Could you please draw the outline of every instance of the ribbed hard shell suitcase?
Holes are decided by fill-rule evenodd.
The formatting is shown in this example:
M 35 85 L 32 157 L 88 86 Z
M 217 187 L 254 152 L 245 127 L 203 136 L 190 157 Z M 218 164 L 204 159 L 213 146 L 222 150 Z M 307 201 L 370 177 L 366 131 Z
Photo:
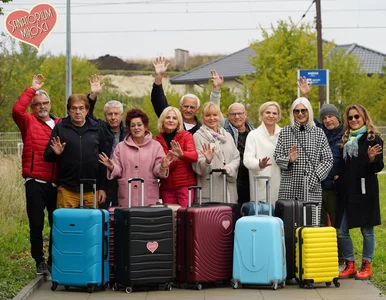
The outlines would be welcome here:
M 114 232 L 115 282 L 113 289 L 118 290 L 120 285 L 124 285 L 128 294 L 136 287 L 157 288 L 162 284 L 167 290 L 171 290 L 171 285 L 173 273 L 173 220 L 172 209 L 165 207 L 131 207 L 131 182 L 136 181 L 141 181 L 142 206 L 144 202 L 143 196 L 144 194 L 144 179 L 140 178 L 130 178 L 128 187 L 129 191 L 129 204 L 128 208 L 116 208 L 114 212 L 115 224 Z
M 114 268 L 114 229 L 115 223 L 114 216 L 114 212 L 117 207 L 118 206 L 113 206 L 115 207 L 110 207 L 108 208 L 109 216 L 110 232 L 109 245 L 109 252 L 110 250 L 109 257 L 109 262 L 110 278 L 109 283 L 111 287 L 112 287 L 115 282 Z
M 52 265 L 52 283 L 51 290 L 55 291 L 58 285 L 62 285 L 67 289 L 71 286 L 87 288 L 88 292 L 92 292 L 97 287 L 105 290 L 109 281 L 109 214 L 107 210 L 101 209 L 89 209 L 83 208 L 83 182 L 88 181 L 83 179 L 81 184 L 80 193 L 80 208 L 66 208 L 56 209 L 53 213 L 53 221 L 52 238 L 53 242 L 52 251 L 53 260 Z M 92 180 L 94 189 L 94 208 L 96 205 L 96 187 L 95 180 Z
M 291 279 L 295 278 L 295 233 L 297 228 L 303 224 L 303 201 L 295 200 L 280 200 L 276 201 L 275 208 L 275 216 L 281 218 L 284 223 L 285 242 L 286 248 L 287 279 Z M 310 214 L 307 214 L 307 224 L 311 224 L 311 207 L 308 207 L 307 210 Z
M 336 288 L 341 284 L 338 282 L 339 276 L 339 270 L 338 253 L 336 229 L 332 227 L 308 226 L 303 226 L 296 229 L 296 280 L 301 288 L 305 286 L 312 288 L 314 283 L 324 283 L 329 287 L 333 282 Z M 309 202 L 305 205 L 318 205 L 318 203 Z M 318 220 L 318 214 L 315 219 Z M 304 206 L 304 214 L 306 214 L 305 210 Z M 316 215 L 318 210 L 316 208 Z
M 254 285 L 264 285 L 271 286 L 272 289 L 276 290 L 278 286 L 284 287 L 286 279 L 286 263 L 284 233 L 283 222 L 280 218 L 263 215 L 258 215 L 254 216 L 246 216 L 239 219 L 236 224 L 234 243 L 233 270 L 232 288 L 238 288 L 239 284 Z M 266 188 L 268 198 L 271 205 L 270 194 L 270 187 L 269 185 L 270 177 L 264 176 L 255 176 L 254 181 L 255 195 L 257 195 L 257 180 L 262 179 L 268 180 Z
M 180 286 L 187 284 L 194 284 L 196 289 L 200 290 L 203 283 L 225 282 L 231 280 L 232 270 L 233 232 L 233 222 L 232 209 L 228 206 L 219 205 L 207 206 L 202 207 L 198 206 L 191 207 L 191 189 L 199 189 L 199 198 L 201 203 L 201 187 L 189 187 L 189 207 L 177 209 L 177 261 L 176 280 Z

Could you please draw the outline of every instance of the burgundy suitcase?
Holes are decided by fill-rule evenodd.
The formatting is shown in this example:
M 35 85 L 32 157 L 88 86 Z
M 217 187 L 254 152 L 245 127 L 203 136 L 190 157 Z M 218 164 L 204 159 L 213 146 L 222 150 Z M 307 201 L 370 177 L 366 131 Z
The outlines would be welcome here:
M 197 206 L 191 207 L 191 189 L 199 189 L 199 198 L 201 204 L 201 187 L 189 187 L 189 206 L 186 208 L 180 208 L 177 212 L 177 259 L 176 282 L 181 286 L 188 284 L 194 284 L 195 288 L 200 290 L 203 283 L 210 283 L 231 281 L 232 273 L 233 245 L 233 217 L 231 207 L 218 205 L 212 206 Z

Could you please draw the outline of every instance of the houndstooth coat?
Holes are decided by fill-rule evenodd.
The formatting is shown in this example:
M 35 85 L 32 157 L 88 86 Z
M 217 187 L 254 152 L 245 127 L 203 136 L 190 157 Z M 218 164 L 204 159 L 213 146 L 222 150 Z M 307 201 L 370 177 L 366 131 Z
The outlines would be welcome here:
M 295 199 L 307 201 L 318 201 L 321 207 L 322 197 L 321 181 L 325 179 L 333 165 L 333 157 L 328 142 L 324 133 L 320 128 L 308 124 L 303 126 L 302 131 L 300 123 L 296 122 L 294 125 L 285 127 L 281 130 L 273 156 L 278 165 L 281 169 L 281 179 L 278 199 Z M 300 155 L 295 162 L 289 163 L 289 151 L 295 144 Z M 308 200 L 304 192 L 305 178 L 308 182 Z M 313 223 L 315 223 L 315 215 L 313 215 Z M 320 219 L 320 208 L 319 210 L 319 221 Z

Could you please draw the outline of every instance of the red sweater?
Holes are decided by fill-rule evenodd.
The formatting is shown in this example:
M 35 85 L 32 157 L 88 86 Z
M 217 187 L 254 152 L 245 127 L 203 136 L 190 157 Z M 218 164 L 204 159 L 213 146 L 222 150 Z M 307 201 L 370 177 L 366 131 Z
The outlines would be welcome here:
M 26 88 L 13 107 L 12 114 L 14 120 L 21 132 L 24 145 L 23 147 L 22 162 L 22 176 L 25 178 L 29 177 L 49 182 L 56 182 L 56 178 L 57 172 L 56 163 L 46 162 L 43 157 L 44 151 L 50 139 L 52 129 L 43 121 L 35 116 L 31 113 L 27 113 L 27 109 L 36 91 L 32 88 Z M 57 123 L 61 120 L 53 116 L 50 117 Z
M 196 185 L 196 176 L 190 164 L 198 160 L 198 156 L 192 135 L 192 134 L 187 131 L 180 131 L 175 135 L 174 140 L 179 143 L 184 154 L 181 158 L 177 161 L 171 164 L 169 168 L 169 175 L 166 179 L 161 179 L 161 183 L 160 190 L 167 190 Z M 167 154 L 169 150 L 167 146 L 166 142 L 163 137 L 162 133 L 161 133 L 154 139 L 159 142 L 164 150 L 165 154 Z

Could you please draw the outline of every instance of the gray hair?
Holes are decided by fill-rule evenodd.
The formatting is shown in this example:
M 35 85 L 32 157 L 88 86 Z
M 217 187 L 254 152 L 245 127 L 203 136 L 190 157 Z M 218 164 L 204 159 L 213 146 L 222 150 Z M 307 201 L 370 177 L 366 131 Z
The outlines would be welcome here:
M 295 120 L 293 111 L 298 104 L 303 104 L 308 111 L 308 121 L 307 123 L 312 126 L 315 126 L 314 120 L 314 116 L 312 107 L 308 99 L 304 97 L 299 97 L 301 98 L 297 98 L 293 103 L 291 107 L 290 114 L 290 124 L 294 126 Z
M 196 99 L 197 103 L 197 108 L 201 107 L 200 106 L 200 100 L 196 95 L 192 94 L 186 94 L 182 96 L 180 100 L 180 105 L 183 105 L 184 99 L 186 97 L 192 98 Z
M 51 102 L 50 98 L 48 94 L 45 90 L 40 89 L 35 92 L 35 96 L 42 96 L 42 95 L 46 96 L 49 102 Z
M 104 114 L 106 114 L 107 108 L 114 107 L 114 108 L 118 108 L 120 109 L 120 113 L 123 114 L 123 104 L 120 102 L 116 100 L 111 100 L 107 102 L 104 106 Z

